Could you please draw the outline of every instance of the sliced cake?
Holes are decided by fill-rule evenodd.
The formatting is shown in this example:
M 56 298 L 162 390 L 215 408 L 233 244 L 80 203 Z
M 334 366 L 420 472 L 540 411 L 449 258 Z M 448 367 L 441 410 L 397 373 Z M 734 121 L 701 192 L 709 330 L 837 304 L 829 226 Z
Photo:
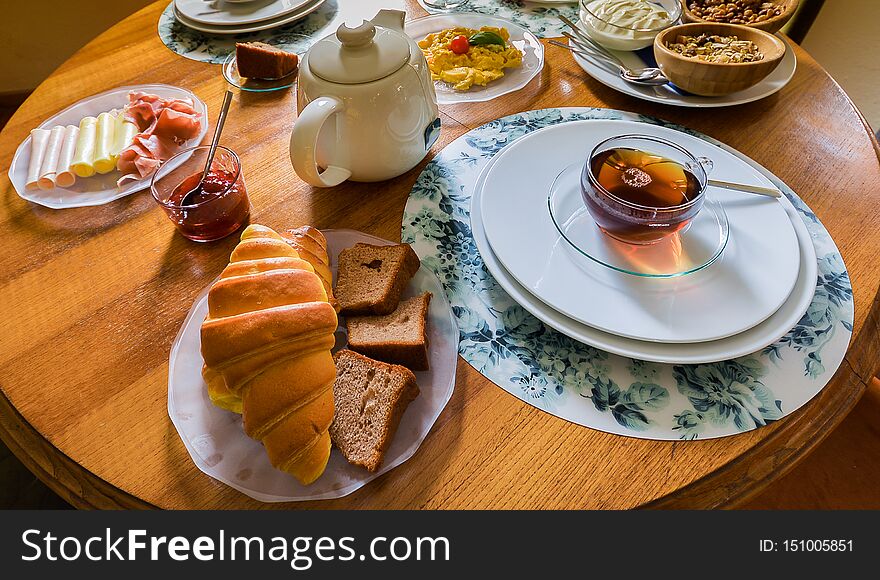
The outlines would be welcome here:
M 350 317 L 346 320 L 348 332 L 348 345 L 350 349 L 374 359 L 389 363 L 402 365 L 414 371 L 424 371 L 429 369 L 428 344 L 426 329 L 427 314 L 432 293 L 426 292 L 419 296 L 403 300 L 395 311 L 387 315 L 376 316 Z
M 419 258 L 408 244 L 381 246 L 359 243 L 340 252 L 338 259 L 338 280 L 335 294 L 340 306 L 340 312 L 344 315 L 382 315 L 389 314 L 397 308 L 403 291 L 420 266 Z
M 350 463 L 364 467 L 373 473 L 378 469 L 393 438 L 401 418 L 408 405 L 419 393 L 414 374 L 408 368 L 376 361 L 349 350 L 341 350 L 334 356 L 337 372 L 333 388 L 335 412 L 330 431 L 332 441 Z
M 236 43 L 236 61 L 239 75 L 246 78 L 263 79 L 279 79 L 295 72 L 298 66 L 298 54 L 288 52 L 262 42 L 246 42 L 244 43 Z

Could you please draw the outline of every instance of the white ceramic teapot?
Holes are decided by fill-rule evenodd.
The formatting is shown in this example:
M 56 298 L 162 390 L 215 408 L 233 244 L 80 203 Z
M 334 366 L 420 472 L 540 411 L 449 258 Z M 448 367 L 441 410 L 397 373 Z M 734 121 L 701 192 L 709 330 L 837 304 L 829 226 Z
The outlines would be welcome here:
M 303 57 L 298 76 L 297 100 L 299 116 L 295 123 L 290 142 L 290 157 L 296 173 L 309 184 L 320 187 L 332 187 L 346 180 L 369 182 L 386 180 L 407 172 L 422 160 L 439 135 L 440 122 L 436 96 L 425 57 L 416 43 L 403 32 L 405 12 L 397 10 L 381 10 L 374 19 L 354 28 L 341 25 L 335 34 L 318 41 Z

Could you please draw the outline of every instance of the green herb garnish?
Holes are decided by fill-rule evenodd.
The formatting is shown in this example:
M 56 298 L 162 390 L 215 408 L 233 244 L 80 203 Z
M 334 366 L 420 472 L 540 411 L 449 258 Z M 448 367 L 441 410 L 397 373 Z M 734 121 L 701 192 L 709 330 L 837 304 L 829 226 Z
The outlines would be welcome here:
M 491 31 L 481 31 L 472 35 L 468 40 L 470 45 L 498 45 L 505 46 L 505 42 L 499 34 Z

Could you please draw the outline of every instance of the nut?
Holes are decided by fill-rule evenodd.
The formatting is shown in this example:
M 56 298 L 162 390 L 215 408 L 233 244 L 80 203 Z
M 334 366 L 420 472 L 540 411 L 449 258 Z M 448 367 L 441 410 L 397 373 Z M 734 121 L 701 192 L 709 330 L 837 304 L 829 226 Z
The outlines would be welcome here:
M 694 58 L 708 62 L 721 63 L 746 63 L 762 60 L 764 55 L 760 52 L 756 44 L 747 40 L 741 40 L 736 36 L 725 36 L 701 34 L 697 36 L 678 35 L 674 41 L 666 44 L 667 48 L 687 58 Z
M 784 11 L 784 7 L 774 3 L 763 0 L 736 0 L 731 2 L 723 0 L 688 0 L 688 8 L 696 17 L 709 22 L 717 22 L 747 25 L 765 21 L 771 18 L 781 15 Z

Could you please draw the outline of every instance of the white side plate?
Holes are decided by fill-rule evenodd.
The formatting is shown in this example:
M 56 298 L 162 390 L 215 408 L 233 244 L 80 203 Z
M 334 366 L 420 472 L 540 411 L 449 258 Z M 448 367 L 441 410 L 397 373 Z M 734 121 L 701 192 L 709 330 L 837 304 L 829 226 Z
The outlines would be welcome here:
M 418 42 L 424 39 L 428 34 L 455 27 L 463 27 L 478 29 L 483 26 L 489 26 L 507 29 L 510 35 L 510 42 L 524 54 L 521 67 L 504 69 L 504 77 L 489 83 L 486 87 L 474 86 L 466 91 L 457 91 L 450 85 L 442 81 L 434 81 L 438 104 L 449 104 L 487 101 L 523 88 L 542 70 L 544 63 L 544 47 L 535 35 L 512 21 L 483 14 L 469 13 L 451 13 L 429 16 L 407 21 L 405 27 L 406 33 Z
M 180 13 L 175 6 L 174 15 L 181 24 L 192 29 L 209 34 L 227 35 L 240 34 L 272 29 L 301 19 L 315 11 L 323 5 L 326 0 L 317 0 L 282 16 L 248 24 L 237 24 L 224 26 L 200 23 L 192 20 Z
M 203 0 L 174 0 L 174 6 L 180 14 L 192 21 L 205 24 L 223 26 L 251 24 L 274 19 L 296 11 L 314 0 L 255 0 L 247 2 L 232 2 L 228 0 L 216 2 L 207 2 Z
M 168 413 L 197 468 L 208 475 L 259 501 L 280 502 L 339 498 L 351 493 L 412 457 L 426 437 L 453 393 L 457 361 L 459 333 L 443 288 L 435 275 L 423 266 L 409 284 L 404 296 L 413 296 L 429 290 L 432 294 L 428 316 L 430 371 L 415 373 L 421 393 L 408 406 L 380 469 L 374 473 L 348 463 L 337 448 L 333 449 L 325 473 L 310 486 L 302 486 L 290 475 L 272 467 L 261 443 L 245 436 L 241 416 L 214 406 L 210 401 L 201 373 L 203 362 L 200 350 L 200 328 L 207 312 L 207 289 L 200 294 L 189 313 L 171 349 L 169 372 Z M 334 278 L 339 251 L 360 242 L 387 246 L 391 242 L 352 230 L 325 230 Z M 344 330 L 338 330 L 337 346 L 344 338 Z
M 26 200 L 54 209 L 94 206 L 105 204 L 149 187 L 151 176 L 128 184 L 121 188 L 115 183 L 122 175 L 117 171 L 85 178 L 78 178 L 71 188 L 55 188 L 48 190 L 26 188 L 28 166 L 31 153 L 31 139 L 30 134 L 17 149 L 9 169 L 9 178 L 19 196 Z M 201 113 L 201 129 L 198 136 L 188 141 L 184 147 L 191 147 L 199 144 L 207 133 L 209 122 L 207 105 L 189 90 L 164 84 L 147 84 L 121 87 L 91 96 L 72 105 L 43 122 L 39 127 L 44 129 L 59 125 L 78 124 L 83 117 L 92 116 L 114 109 L 121 109 L 128 101 L 128 92 L 137 91 L 155 94 L 165 98 L 188 98 L 193 100 L 195 110 Z M 182 157 L 175 165 L 183 162 Z
M 572 53 L 575 62 L 589 75 L 604 85 L 623 93 L 644 100 L 676 106 L 701 108 L 724 107 L 742 104 L 758 100 L 773 94 L 782 89 L 792 78 L 796 69 L 796 58 L 790 45 L 783 39 L 786 45 L 786 52 L 781 62 L 771 74 L 757 84 L 745 90 L 723 96 L 709 97 L 690 94 L 682 94 L 665 85 L 659 86 L 644 86 L 632 84 L 621 79 L 619 75 L 598 65 L 593 61 Z M 614 51 L 624 63 L 633 68 L 641 68 L 647 65 L 634 52 Z

